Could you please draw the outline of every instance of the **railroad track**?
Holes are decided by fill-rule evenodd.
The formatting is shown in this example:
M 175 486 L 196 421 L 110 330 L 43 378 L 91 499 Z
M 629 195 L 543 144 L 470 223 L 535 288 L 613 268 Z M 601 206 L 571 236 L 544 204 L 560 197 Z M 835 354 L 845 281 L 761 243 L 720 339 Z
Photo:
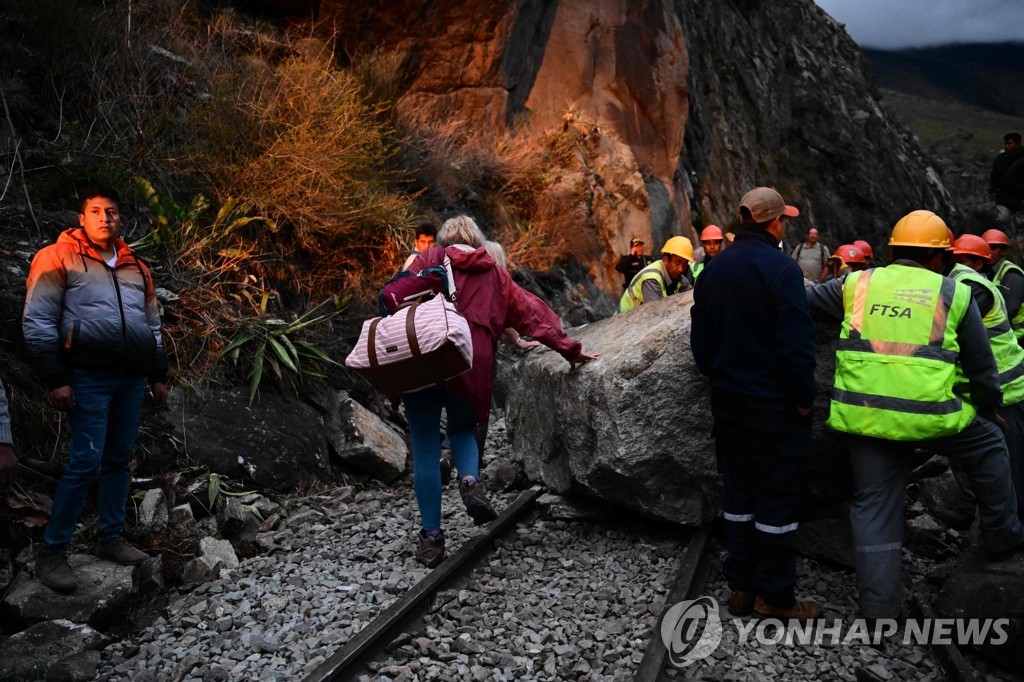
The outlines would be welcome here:
M 427 612 L 433 596 L 455 584 L 471 571 L 497 540 L 514 528 L 519 520 L 533 510 L 541 492 L 539 488 L 532 488 L 522 494 L 499 514 L 497 519 L 488 524 L 486 532 L 471 538 L 426 577 L 383 612 L 367 627 L 359 632 L 306 678 L 306 682 L 344 681 L 365 673 L 365 664 L 382 653 L 387 645 L 400 633 L 406 630 Z
M 436 596 L 458 587 L 491 554 L 495 545 L 512 535 L 535 507 L 542 490 L 532 489 L 525 492 L 504 510 L 495 521 L 487 525 L 485 532 L 469 540 L 428 575 L 354 636 L 305 678 L 306 682 L 355 680 L 368 675 L 368 664 L 385 656 L 396 640 L 422 628 L 422 620 L 431 609 Z M 707 575 L 706 532 L 697 532 L 699 542 L 691 544 L 684 554 L 681 571 L 668 596 L 670 605 L 677 594 L 688 595 L 703 589 L 703 578 Z M 656 652 L 665 651 L 656 628 L 650 630 L 646 656 L 640 670 L 654 669 L 662 664 Z
M 328 680 L 354 680 L 368 677 L 368 671 L 382 673 L 379 662 L 401 641 L 410 642 L 415 633 L 424 630 L 424 620 L 437 606 L 435 599 L 440 595 L 460 590 L 487 558 L 493 555 L 494 548 L 512 536 L 535 508 L 541 491 L 535 488 L 525 492 L 511 504 L 480 534 L 467 541 L 445 561 L 354 636 L 305 678 L 306 682 L 318 682 Z M 646 645 L 641 659 L 633 658 L 633 678 L 644 682 L 677 679 L 686 672 L 672 667 L 661 637 L 661 619 L 674 604 L 703 596 L 714 559 L 714 544 L 708 530 L 696 530 L 688 538 L 682 537 L 679 541 L 686 541 L 671 588 L 665 596 L 664 605 L 656 626 L 645 628 Z M 953 646 L 935 647 L 931 654 L 938 663 L 946 681 L 972 682 L 978 678 L 962 655 Z M 861 682 L 875 682 L 882 679 L 861 662 L 848 669 L 848 675 Z M 914 598 L 919 617 L 934 618 L 934 614 L 922 599 Z M 568 678 L 548 671 L 548 677 Z

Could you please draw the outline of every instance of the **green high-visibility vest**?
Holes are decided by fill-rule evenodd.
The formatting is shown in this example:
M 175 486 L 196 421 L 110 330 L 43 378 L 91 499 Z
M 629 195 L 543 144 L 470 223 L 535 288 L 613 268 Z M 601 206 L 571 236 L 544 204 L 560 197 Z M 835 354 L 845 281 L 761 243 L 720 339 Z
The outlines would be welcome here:
M 1002 292 L 1002 281 L 1007 273 L 1014 270 L 1024 276 L 1024 269 L 1003 257 L 997 265 L 993 273 L 992 281 Z M 1024 304 L 1016 311 L 1007 311 L 1013 315 L 1010 321 L 1013 330 L 1019 344 L 1024 344 Z
M 994 283 L 972 269 L 961 264 L 956 264 L 949 276 L 956 281 L 974 281 L 987 289 L 993 296 L 994 304 L 983 318 L 1000 376 L 1000 383 L 1003 393 L 1003 405 L 1010 405 L 1024 400 L 1024 349 L 1019 345 L 1009 322 L 1005 302 L 1000 291 Z M 967 382 L 961 371 L 961 381 Z
M 954 391 L 957 381 L 958 344 L 956 330 L 971 304 L 969 287 L 923 268 L 894 264 L 887 267 L 850 273 L 843 285 L 844 318 L 836 356 L 837 364 L 828 425 L 839 431 L 898 441 L 926 440 L 959 433 L 973 420 L 977 409 Z
M 664 261 L 659 260 L 641 269 L 633 279 L 620 299 L 619 312 L 625 312 L 634 308 L 644 302 L 642 289 L 645 282 L 654 280 L 659 283 L 662 297 L 666 297 L 671 293 L 677 293 L 682 282 L 682 278 L 673 286 L 664 265 Z
M 706 260 L 689 265 L 694 281 L 697 279 L 703 270 L 706 264 Z

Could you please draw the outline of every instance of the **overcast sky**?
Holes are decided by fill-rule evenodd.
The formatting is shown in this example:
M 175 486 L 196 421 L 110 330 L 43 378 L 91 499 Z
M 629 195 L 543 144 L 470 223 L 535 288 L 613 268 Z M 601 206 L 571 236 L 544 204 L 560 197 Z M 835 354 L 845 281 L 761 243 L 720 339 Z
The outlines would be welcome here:
M 1024 0 L 815 0 L 817 4 L 838 21 L 845 24 L 847 32 L 863 47 L 892 48 L 929 46 L 960 42 L 989 42 L 1024 41 Z

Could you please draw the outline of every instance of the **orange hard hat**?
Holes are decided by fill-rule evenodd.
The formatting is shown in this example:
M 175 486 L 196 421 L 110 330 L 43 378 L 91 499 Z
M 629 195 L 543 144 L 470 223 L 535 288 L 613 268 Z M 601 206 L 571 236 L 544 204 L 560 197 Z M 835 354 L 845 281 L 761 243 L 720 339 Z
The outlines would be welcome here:
M 1010 245 L 1009 239 L 1005 233 L 996 229 L 989 229 L 982 234 L 981 237 L 987 244 L 992 245 L 996 244 L 999 245 L 1003 245 L 1009 247 Z
M 992 254 L 990 246 L 983 238 L 976 235 L 966 234 L 956 240 L 953 252 L 955 254 L 965 254 L 977 256 L 987 259 L 991 259 Z
M 702 230 L 700 237 L 701 241 L 720 240 L 725 239 L 722 231 L 717 225 L 709 225 Z
M 862 250 L 851 244 L 847 244 L 837 248 L 834 255 L 840 256 L 846 264 L 856 263 L 866 265 L 867 261 Z
M 863 240 L 855 240 L 852 245 L 860 250 L 868 260 L 873 260 L 873 251 L 869 243 Z
M 947 227 L 947 230 L 949 246 L 946 249 L 946 251 L 954 251 L 954 246 L 956 239 L 952 230 Z

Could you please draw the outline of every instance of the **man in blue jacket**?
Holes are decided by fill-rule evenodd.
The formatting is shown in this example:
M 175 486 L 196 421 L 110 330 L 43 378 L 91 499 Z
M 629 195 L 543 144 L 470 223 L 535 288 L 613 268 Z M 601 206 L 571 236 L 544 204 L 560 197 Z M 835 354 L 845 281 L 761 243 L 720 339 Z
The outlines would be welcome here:
M 793 259 L 778 249 L 788 219 L 800 215 L 774 188 L 756 187 L 741 199 L 740 210 L 742 223 L 733 243 L 708 265 L 696 283 L 692 313 L 691 347 L 698 369 L 711 380 L 716 453 L 725 488 L 724 509 L 725 542 L 728 554 L 722 569 L 732 591 L 728 604 L 730 612 L 741 617 L 755 611 L 761 616 L 802 621 L 819 617 L 822 609 L 813 601 L 797 601 L 794 592 L 796 573 L 792 540 L 807 479 L 811 450 L 811 409 L 815 395 L 813 325 L 803 285 L 803 274 Z

